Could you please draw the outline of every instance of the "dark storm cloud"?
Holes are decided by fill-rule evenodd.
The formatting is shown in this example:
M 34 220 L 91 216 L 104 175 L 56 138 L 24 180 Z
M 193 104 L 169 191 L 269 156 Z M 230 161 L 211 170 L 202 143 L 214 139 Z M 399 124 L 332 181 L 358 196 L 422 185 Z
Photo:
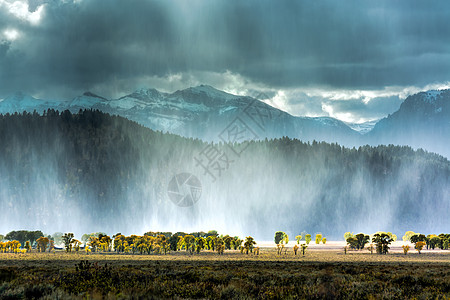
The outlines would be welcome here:
M 132 82 L 146 77 L 183 73 L 215 72 L 220 73 L 228 71 L 271 88 L 298 88 L 315 86 L 332 89 L 379 89 L 388 85 L 423 85 L 434 82 L 448 81 L 450 76 L 450 27 L 448 21 L 450 4 L 446 1 L 421 2 L 417 1 L 194 1 L 104 1 L 84 0 L 75 2 L 30 0 L 29 12 L 34 12 L 43 2 L 45 6 L 40 23 L 33 25 L 11 15 L 4 6 L 0 6 L 0 31 L 13 27 L 20 31 L 20 37 L 13 41 L 3 40 L 0 44 L 0 97 L 18 89 L 36 93 L 73 93 L 101 86 L 105 91 L 124 81 Z

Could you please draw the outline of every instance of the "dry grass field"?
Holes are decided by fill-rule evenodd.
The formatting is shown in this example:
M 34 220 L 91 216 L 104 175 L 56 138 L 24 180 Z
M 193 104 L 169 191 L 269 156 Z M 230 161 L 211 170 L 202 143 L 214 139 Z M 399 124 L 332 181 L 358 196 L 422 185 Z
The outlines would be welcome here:
M 310 244 L 304 257 L 301 253 L 295 256 L 292 250 L 293 243 L 289 243 L 287 253 L 278 255 L 275 247 L 262 243 L 260 255 L 242 254 L 238 251 L 225 251 L 224 256 L 207 250 L 195 255 L 181 251 L 165 255 L 134 255 L 107 253 L 70 253 L 60 252 L 52 253 L 0 254 L 0 299 L 78 299 L 97 298 L 116 299 L 139 298 L 192 298 L 251 299 L 257 298 L 282 299 L 431 299 L 446 299 L 450 297 L 450 252 L 439 250 L 423 251 L 420 255 L 413 249 L 404 256 L 400 242 L 394 243 L 389 254 L 385 255 L 372 254 L 367 250 L 343 252 L 344 242 L 331 242 L 326 245 Z

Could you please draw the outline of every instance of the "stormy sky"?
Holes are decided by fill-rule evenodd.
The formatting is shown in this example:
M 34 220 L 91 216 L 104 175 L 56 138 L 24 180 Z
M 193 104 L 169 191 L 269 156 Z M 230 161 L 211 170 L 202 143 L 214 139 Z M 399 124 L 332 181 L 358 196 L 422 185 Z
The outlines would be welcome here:
M 269 1 L 261 0 L 233 1 L 225 0 L 209 1 L 79 0 L 0 0 L 0 99 L 16 91 L 23 91 L 36 97 L 70 99 L 88 90 L 106 97 L 117 97 L 130 93 L 137 88 L 152 87 L 168 92 L 204 83 L 234 93 L 260 97 L 269 103 L 293 114 L 313 116 L 328 115 L 345 121 L 360 122 L 381 118 L 396 110 L 407 95 L 423 90 L 450 87 L 450 2 L 446 1 Z

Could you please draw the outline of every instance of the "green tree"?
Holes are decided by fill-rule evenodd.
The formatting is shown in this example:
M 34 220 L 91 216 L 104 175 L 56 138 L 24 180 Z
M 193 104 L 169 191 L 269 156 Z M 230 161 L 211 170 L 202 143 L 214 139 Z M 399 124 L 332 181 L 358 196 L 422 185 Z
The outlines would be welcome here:
M 44 235 L 41 231 L 34 231 L 21 230 L 17 231 L 12 231 L 8 233 L 5 237 L 6 239 L 10 241 L 15 240 L 19 241 L 22 245 L 24 245 L 26 241 L 31 241 L 29 242 L 34 243 L 36 239 Z
M 298 245 L 302 239 L 302 235 L 297 235 L 295 238 L 297 242 Z
M 309 244 L 311 240 L 311 234 L 306 234 L 305 237 L 306 244 Z
M 320 244 L 320 243 L 322 239 L 322 234 L 318 233 L 319 234 L 316 234 L 315 238 L 315 242 L 316 244 Z
M 445 239 L 443 242 L 443 250 L 448 250 L 449 248 L 449 239 Z
M 217 231 L 215 230 L 211 230 L 205 235 L 207 236 L 218 237 L 219 235 Z
M 72 241 L 74 237 L 74 234 L 72 233 L 65 233 L 62 237 L 63 242 L 65 246 L 66 252 L 71 252 L 72 248 Z
M 415 235 L 416 234 L 412 231 L 406 231 L 403 237 L 402 236 L 402 240 L 405 241 L 403 242 L 410 241 L 411 237 Z
M 223 239 L 225 247 L 225 249 L 230 250 L 232 249 L 232 244 L 234 240 L 234 238 L 229 236 L 230 235 L 226 235 Z
M 360 250 L 364 249 L 366 244 L 368 243 L 370 238 L 369 235 L 366 235 L 362 233 L 360 233 L 355 236 L 349 237 L 347 240 L 347 242 L 350 247 L 350 248 Z
M 206 244 L 206 239 L 200 236 L 195 239 L 195 249 L 196 253 L 200 253 L 200 251 L 204 249 Z
M 354 237 L 348 237 L 346 240 L 347 243 L 351 250 L 352 249 L 358 249 L 358 242 L 357 238 L 353 236 Z
M 41 237 L 36 240 L 37 246 L 38 253 L 39 252 L 45 252 L 46 248 L 50 241 L 48 237 Z
M 281 231 L 277 231 L 275 234 L 274 239 L 275 244 L 277 244 L 277 245 L 284 242 L 286 235 L 286 233 Z
M 187 251 L 188 251 L 192 254 L 193 251 L 195 251 L 195 237 L 192 235 L 185 235 L 184 238 L 183 238 L 186 250 Z
M 235 238 L 234 236 L 234 240 L 233 244 L 234 250 L 236 250 L 240 248 L 243 242 L 243 240 L 236 236 Z
M 429 244 L 430 248 L 434 250 L 437 247 L 442 248 L 441 244 L 442 242 L 441 238 L 437 236 L 433 235 L 435 236 L 430 237 L 429 240 Z
M 347 232 L 344 234 L 344 238 L 346 242 L 348 238 L 353 237 L 354 237 L 354 236 L 353 232 Z
M 253 251 L 254 245 L 256 245 L 256 243 L 253 238 L 254 237 L 249 236 L 247 237 L 246 238 L 246 239 L 244 243 L 245 251 L 246 249 L 246 254 L 249 254 L 249 250 L 251 254 Z
M 26 241 L 25 243 L 25 247 L 23 248 L 25 248 L 27 252 L 31 252 L 31 248 L 32 249 L 30 241 Z
M 378 254 L 386 254 L 388 253 L 390 248 L 389 246 L 392 242 L 393 241 L 391 237 L 388 234 L 384 233 L 376 233 L 373 238 L 372 240 L 376 245 L 376 250 Z
M 426 236 L 423 234 L 416 233 L 415 235 L 414 233 L 414 235 L 410 237 L 410 241 L 415 244 L 420 241 L 423 242 L 427 241 L 426 240 Z
M 180 236 L 176 233 L 177 234 L 172 235 L 169 239 L 170 250 L 175 251 L 179 250 L 178 249 L 178 245 L 180 241 L 181 239 L 182 241 L 182 236 Z

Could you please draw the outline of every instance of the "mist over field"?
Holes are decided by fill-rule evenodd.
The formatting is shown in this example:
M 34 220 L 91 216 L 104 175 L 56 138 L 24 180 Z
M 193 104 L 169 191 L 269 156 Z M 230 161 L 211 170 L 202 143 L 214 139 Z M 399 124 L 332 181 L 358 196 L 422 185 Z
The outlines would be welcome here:
M 101 231 L 109 233 L 140 234 L 149 231 L 183 231 L 214 230 L 243 236 L 250 234 L 261 240 L 271 240 L 275 230 L 282 230 L 293 236 L 305 231 L 313 234 L 321 231 L 328 238 L 340 239 L 345 231 L 363 232 L 390 231 L 400 234 L 407 230 L 430 232 L 440 232 L 449 227 L 450 163 L 445 157 L 404 147 L 385 146 L 348 149 L 338 145 L 314 142 L 310 144 L 287 138 L 236 144 L 208 144 L 201 141 L 153 131 L 125 119 L 91 111 L 73 115 L 67 111 L 60 114 L 49 110 L 45 116 L 27 114 L 0 117 L 0 186 L 1 194 L 0 209 L 3 213 L 0 232 L 18 229 L 38 229 L 48 233 L 69 231 L 78 234 Z M 190 173 L 197 177 L 201 184 L 201 196 L 193 199 L 197 202 L 184 208 L 170 198 L 169 184 L 175 174 Z M 180 195 L 196 193 L 192 186 L 180 184 Z M 203 168 L 211 157 L 217 157 L 208 169 Z

